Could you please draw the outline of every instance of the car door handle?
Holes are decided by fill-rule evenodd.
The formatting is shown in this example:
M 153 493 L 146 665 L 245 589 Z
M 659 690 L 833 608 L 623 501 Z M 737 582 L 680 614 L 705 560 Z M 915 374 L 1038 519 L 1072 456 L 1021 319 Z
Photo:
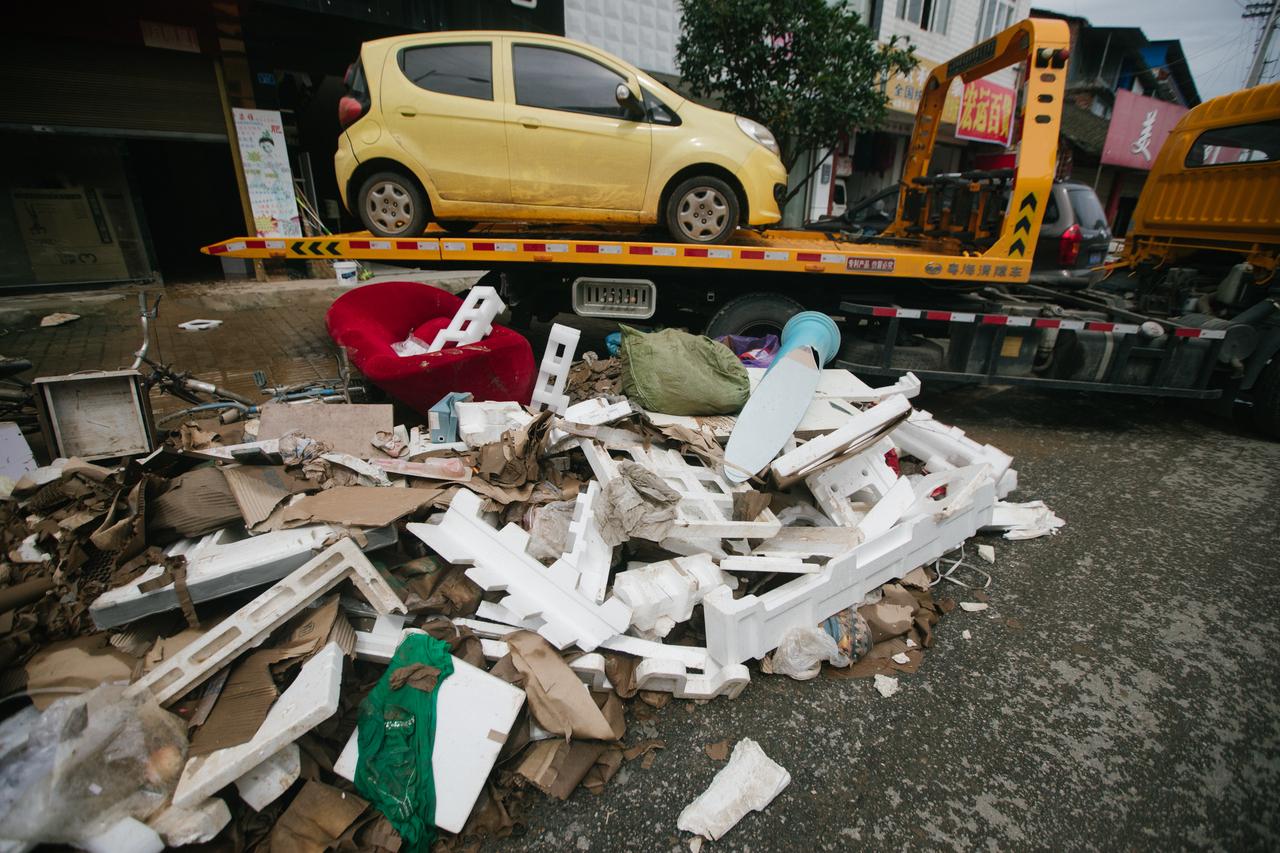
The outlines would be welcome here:
M 406 106 L 401 106 L 398 111 L 403 117 L 413 117 L 417 115 L 416 109 Z
M 533 117 L 522 117 L 517 120 L 525 127 L 532 129 L 536 129 L 542 125 L 541 121 Z

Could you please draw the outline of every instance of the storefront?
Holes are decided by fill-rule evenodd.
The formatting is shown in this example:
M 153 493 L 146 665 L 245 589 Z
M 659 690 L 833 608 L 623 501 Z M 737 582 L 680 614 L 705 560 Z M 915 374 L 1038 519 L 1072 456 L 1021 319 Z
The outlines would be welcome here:
M 1100 159 L 1105 171 L 1110 167 L 1109 186 L 1098 191 L 1099 198 L 1104 200 L 1107 218 L 1115 234 L 1121 235 L 1127 232 L 1130 218 L 1153 162 L 1175 125 L 1188 110 L 1181 105 L 1144 96 L 1121 89 L 1115 92 L 1115 102 Z

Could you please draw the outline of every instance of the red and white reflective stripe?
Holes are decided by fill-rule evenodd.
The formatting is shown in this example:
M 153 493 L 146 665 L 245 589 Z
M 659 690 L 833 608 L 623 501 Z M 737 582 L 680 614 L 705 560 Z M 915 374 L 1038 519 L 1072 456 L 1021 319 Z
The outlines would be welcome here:
M 442 248 L 446 251 L 466 251 L 468 247 L 466 243 L 459 241 L 449 241 L 447 240 L 442 242 Z
M 1214 330 L 1191 328 L 1179 328 L 1174 330 L 1174 334 L 1179 337 L 1199 338 L 1210 339 L 1225 339 L 1226 335 L 1226 330 Z
M 439 249 L 439 242 L 436 240 L 412 240 L 408 241 L 396 241 L 395 248 L 401 250 L 435 251 Z
M 974 323 L 1012 327 L 1104 332 L 1120 335 L 1136 334 L 1141 330 L 1139 325 L 1112 322 L 1076 320 L 1057 318 L 1036 318 L 1023 316 L 958 312 L 877 306 L 862 306 L 860 312 L 879 318 L 920 319 L 943 322 Z M 1178 337 L 1213 339 L 1225 339 L 1226 331 L 1191 328 L 1177 328 L 1172 331 Z
M 473 251 L 496 252 L 514 252 L 518 251 L 518 244 L 511 242 L 493 242 L 473 241 L 471 247 Z
M 820 255 L 820 260 L 822 263 L 843 264 L 846 262 L 846 256 L 838 254 L 828 253 L 824 253 Z

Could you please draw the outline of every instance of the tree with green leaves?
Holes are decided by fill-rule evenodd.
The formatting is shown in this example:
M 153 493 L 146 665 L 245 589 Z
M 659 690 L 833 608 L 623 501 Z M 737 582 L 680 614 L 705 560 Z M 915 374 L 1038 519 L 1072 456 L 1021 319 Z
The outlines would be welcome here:
M 817 148 L 823 161 L 844 133 L 879 126 L 886 113 L 885 83 L 891 75 L 911 72 L 917 61 L 912 48 L 894 37 L 884 45 L 843 0 L 681 0 L 683 15 L 682 31 L 677 44 L 677 61 L 684 82 L 697 97 L 718 99 L 723 109 L 757 121 L 771 130 L 782 148 L 782 160 L 789 173 L 804 153 Z M 802 189 L 818 169 L 814 170 L 788 192 L 787 201 Z

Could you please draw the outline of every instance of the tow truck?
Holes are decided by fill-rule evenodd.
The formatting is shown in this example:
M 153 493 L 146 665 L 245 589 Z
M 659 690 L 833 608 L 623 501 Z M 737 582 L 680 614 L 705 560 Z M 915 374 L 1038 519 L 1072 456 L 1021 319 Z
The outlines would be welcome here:
M 906 373 L 949 384 L 996 384 L 1234 402 L 1251 390 L 1259 426 L 1280 438 L 1280 308 L 1268 289 L 1276 270 L 1276 244 L 1280 239 L 1276 158 L 1230 164 L 1223 169 L 1267 168 L 1272 195 L 1261 196 L 1248 239 L 1238 245 L 1216 233 L 1210 249 L 1190 237 L 1184 216 L 1151 213 L 1145 192 L 1134 221 L 1167 227 L 1130 235 L 1124 255 L 1106 268 L 1103 283 L 1079 289 L 1030 285 L 1031 261 L 1054 177 L 1069 50 L 1069 33 L 1063 21 L 1028 18 L 935 67 L 926 80 L 909 145 L 894 221 L 875 237 L 777 229 L 739 231 L 728 245 L 697 246 L 656 241 L 621 231 L 487 226 L 461 236 L 432 229 L 413 239 L 378 238 L 366 232 L 304 238 L 239 237 L 203 248 L 207 254 L 244 258 L 331 259 L 406 263 L 433 269 L 487 269 L 483 283 L 497 286 L 512 310 L 514 327 L 563 313 L 692 328 L 713 336 L 778 331 L 791 315 L 806 308 L 824 311 L 841 323 L 844 342 L 837 364 L 863 376 L 897 377 Z M 1019 76 L 1012 168 L 931 176 L 929 167 L 948 89 L 957 78 L 967 83 L 1016 64 Z M 1198 175 L 1177 175 L 1190 144 L 1175 131 L 1154 165 L 1148 187 L 1177 183 L 1185 204 Z M 1216 98 L 1183 117 L 1193 138 L 1205 121 L 1220 127 L 1244 107 L 1218 109 Z M 1252 99 L 1249 116 L 1280 117 L 1280 83 L 1269 96 Z M 1215 262 L 1199 271 L 1193 265 L 1209 250 Z M 1200 205 L 1205 222 L 1222 219 Z

